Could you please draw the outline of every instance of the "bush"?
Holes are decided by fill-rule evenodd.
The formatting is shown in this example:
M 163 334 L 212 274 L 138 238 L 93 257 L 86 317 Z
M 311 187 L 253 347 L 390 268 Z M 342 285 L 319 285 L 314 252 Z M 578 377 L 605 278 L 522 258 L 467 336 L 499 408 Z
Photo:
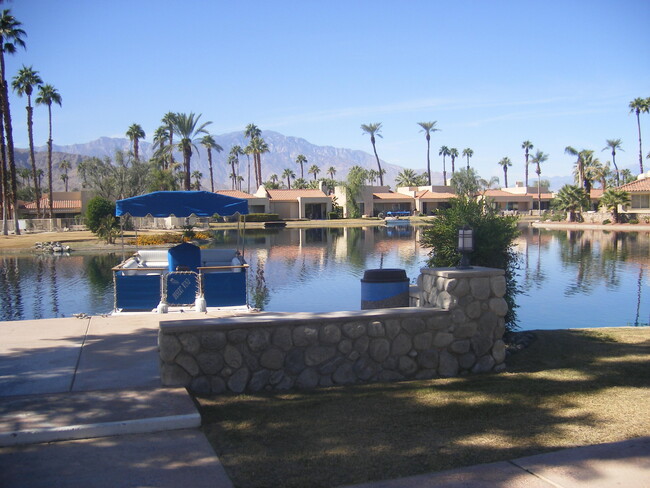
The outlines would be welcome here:
M 635 218 L 633 218 L 629 220 L 629 224 L 639 224 L 639 220 Z
M 261 213 L 253 213 L 241 216 L 242 221 L 249 222 L 262 222 L 282 220 L 279 218 L 279 214 Z
M 328 215 L 328 219 L 331 220 L 338 219 L 340 218 L 338 212 L 329 212 Z
M 90 231 L 96 234 L 100 227 L 106 230 L 105 228 L 108 223 L 104 218 L 108 216 L 112 217 L 113 225 L 116 229 L 118 227 L 117 220 L 114 216 L 115 214 L 115 203 L 102 197 L 97 196 L 89 200 L 85 216 L 85 223 Z
M 611 221 L 608 219 L 604 219 L 606 220 L 603 220 L 602 224 L 605 225 L 611 224 Z

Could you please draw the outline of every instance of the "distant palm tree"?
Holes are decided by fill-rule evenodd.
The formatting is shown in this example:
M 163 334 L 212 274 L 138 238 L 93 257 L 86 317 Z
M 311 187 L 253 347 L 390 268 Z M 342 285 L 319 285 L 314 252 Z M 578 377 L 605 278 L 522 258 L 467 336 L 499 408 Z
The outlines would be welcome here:
M 574 168 L 575 181 L 577 185 L 583 187 L 584 183 L 584 156 L 585 150 L 579 151 L 571 146 L 566 146 L 564 152 L 577 158 Z
M 335 175 L 337 171 L 335 167 L 331 166 L 330 166 L 327 171 L 327 174 L 331 177 L 329 178 L 333 180 Z
M 60 179 L 64 182 L 65 191 L 67 192 L 68 190 L 68 175 L 64 173 L 60 175 Z
M 71 169 L 71 163 L 65 159 L 59 163 L 59 169 L 63 170 L 62 178 L 60 178 L 64 181 L 65 185 L 65 192 L 69 191 L 68 190 L 68 170 Z
M 527 140 L 522 143 L 521 147 L 525 150 L 525 187 L 528 188 L 529 176 L 529 169 L 528 171 L 529 163 L 529 151 L 533 149 L 533 144 L 528 140 Z
M 420 177 L 416 174 L 414 170 L 406 168 L 398 173 L 395 179 L 395 185 L 401 187 L 408 187 L 417 186 L 420 181 Z
M 194 180 L 194 189 L 198 191 L 202 190 L 201 189 L 201 180 L 203 176 L 203 175 L 200 171 L 196 170 L 194 171 L 193 171 L 191 176 Z
M 445 158 L 450 155 L 450 151 L 448 147 L 444 145 L 440 147 L 439 154 L 440 155 L 442 155 L 443 159 L 443 182 L 444 186 L 447 186 L 447 178 L 446 169 Z M 429 174 L 429 185 L 431 185 L 431 180 Z
M 314 179 L 314 181 L 317 181 L 317 175 L 321 172 L 320 168 L 316 165 L 311 165 L 308 171 L 308 173 L 313 175 Z
M 219 153 L 223 151 L 223 147 L 216 143 L 213 136 L 209 134 L 207 134 L 202 137 L 200 142 L 206 149 L 208 157 L 210 177 L 211 190 L 214 194 L 214 183 L 213 168 L 212 151 Z
M 473 156 L 474 152 L 471 148 L 465 148 L 462 153 L 463 157 L 467 157 L 467 169 L 469 169 L 470 165 L 470 158 Z
M 27 187 L 27 182 L 31 176 L 31 171 L 27 168 L 21 168 L 17 170 L 17 175 L 22 179 L 22 183 L 23 187 Z
M 39 87 L 38 95 L 35 101 L 36 105 L 47 105 L 48 109 L 49 130 L 48 147 L 48 169 L 49 211 L 49 218 L 53 218 L 53 203 L 52 160 L 52 122 L 51 107 L 53 103 L 57 103 L 60 107 L 62 103 L 62 98 L 54 86 L 46 84 Z
M 620 182 L 619 171 L 615 159 L 617 150 L 623 151 L 622 146 L 621 148 L 622 143 L 621 139 L 606 139 L 607 144 L 606 147 L 601 150 L 603 151 L 611 148 L 612 159 L 612 163 L 613 163 L 616 181 L 616 186 L 620 186 Z
M 33 135 L 33 109 L 31 99 L 34 87 L 44 83 L 37 71 L 30 67 L 24 65 L 13 79 L 12 84 L 13 90 L 20 96 L 27 95 L 27 122 L 30 158 L 37 211 L 37 216 L 41 218 L 40 197 L 40 189 L 38 185 L 37 171 L 35 157 Z
M 25 43 L 22 38 L 26 34 L 24 30 L 19 27 L 23 25 L 12 16 L 9 9 L 5 9 L 0 17 L 0 82 L 2 89 L 0 94 L 6 140 L 6 155 L 8 160 L 11 182 L 11 201 L 13 209 L 13 216 L 15 236 L 20 234 L 17 210 L 17 186 L 16 169 L 14 153 L 13 134 L 9 102 L 8 85 L 6 79 L 5 58 L 4 53 L 15 54 L 17 47 L 25 47 Z M 6 221 L 3 217 L 3 234 L 7 234 Z
M 500 160 L 498 164 L 502 166 L 504 174 L 504 178 L 505 188 L 508 188 L 508 182 L 507 175 L 508 167 L 512 167 L 512 163 L 508 157 L 505 157 Z
M 231 189 L 236 189 L 237 172 L 236 165 L 238 162 L 238 160 L 235 155 L 231 152 L 228 157 L 227 162 L 231 167 L 230 180 L 231 178 Z
M 161 121 L 163 125 L 167 130 L 169 141 L 169 146 L 173 149 L 174 143 L 174 125 L 178 114 L 174 112 L 168 112 L 162 117 Z M 169 158 L 169 162 L 167 168 L 173 167 L 174 163 L 173 150 L 170 150 L 168 154 Z
M 253 171 L 254 169 L 256 187 L 259 187 L 261 183 L 261 162 L 258 161 L 260 153 L 257 150 L 261 140 L 261 131 L 255 124 L 251 123 L 246 126 L 244 133 L 245 137 L 249 139 L 249 143 L 246 150 L 253 155 Z M 250 179 L 250 170 L 249 172 L 249 181 Z M 250 190 L 250 183 L 249 185 L 249 192 Z
M 304 174 L 303 167 L 304 163 L 308 162 L 307 158 L 304 155 L 300 154 L 299 154 L 296 159 L 296 163 L 300 165 L 301 173 L 301 178 L 305 179 L 304 178 Z
M 169 165 L 167 161 L 167 156 L 164 149 L 166 145 L 169 140 L 169 128 L 163 125 L 157 128 L 154 133 L 153 140 L 154 155 L 154 159 L 160 163 L 160 169 L 164 170 L 168 169 Z
M 450 148 L 449 151 L 449 156 L 451 157 L 452 173 L 452 177 L 455 172 L 455 160 L 459 155 L 458 150 L 455 148 Z
M 366 175 L 367 173 L 367 181 L 374 185 L 379 176 L 379 174 L 377 170 L 371 169 L 366 171 Z
M 256 186 L 259 187 L 262 183 L 261 154 L 269 152 L 269 148 L 266 142 L 260 137 L 254 137 L 250 142 L 250 146 L 254 159 Z
M 144 139 L 146 136 L 144 131 L 142 127 L 138 124 L 134 123 L 127 129 L 126 136 L 132 141 L 133 147 L 133 152 L 135 160 L 139 162 L 139 139 Z
M 419 132 L 425 132 L 426 136 L 427 146 L 427 165 L 428 185 L 432 185 L 431 184 L 430 153 L 430 133 L 432 132 L 439 131 L 439 129 L 435 128 L 437 121 L 430 122 L 418 122 L 418 124 L 423 130 Z M 443 169 L 444 167 L 444 155 L 443 157 Z M 446 182 L 446 174 L 444 174 L 445 180 Z
M 304 189 L 308 187 L 308 182 L 303 178 L 295 178 L 293 184 L 293 188 L 296 189 Z
M 377 154 L 376 147 L 376 137 L 383 137 L 380 133 L 382 123 L 372 123 L 370 124 L 362 124 L 361 128 L 363 132 L 369 134 L 371 139 L 371 142 L 376 159 L 377 163 L 379 176 L 380 186 L 383 186 L 383 175 L 381 166 L 379 158 Z
M 617 189 L 609 189 L 602 194 L 600 201 L 600 205 L 611 211 L 615 223 L 619 223 L 619 218 L 620 220 L 618 209 L 619 205 L 624 206 L 630 203 L 630 194 L 624 191 Z
M 191 173 L 191 165 L 192 147 L 198 152 L 198 148 L 196 147 L 197 137 L 203 134 L 208 134 L 206 127 L 213 122 L 210 121 L 199 124 L 200 114 L 197 116 L 193 113 L 187 114 L 183 113 L 175 114 L 172 130 L 179 135 L 180 139 L 177 145 L 178 150 L 182 152 L 184 161 L 184 190 L 187 191 L 191 190 L 191 183 L 190 179 Z M 171 151 L 174 146 L 166 146 Z
M 548 155 L 538 150 L 532 158 L 531 157 L 531 162 L 536 165 L 536 173 L 538 177 L 537 187 L 538 193 L 538 215 L 541 215 L 541 164 L 548 160 Z
M 638 130 L 639 146 L 639 156 L 640 174 L 644 173 L 643 163 L 642 148 L 641 132 L 640 123 L 640 113 L 648 113 L 650 110 L 650 98 L 637 98 L 629 103 L 630 113 L 636 113 Z
M 593 168 L 593 179 L 600 182 L 601 189 L 606 190 L 607 188 L 607 180 L 611 177 L 612 173 L 609 162 L 608 160 L 605 164 L 599 164 L 597 167 Z
M 269 182 L 270 181 L 274 183 L 277 183 L 279 178 L 278 178 L 277 174 L 271 174 L 269 178 Z
M 282 176 L 287 179 L 287 183 L 288 189 L 291 189 L 291 178 L 295 178 L 296 176 L 292 169 L 288 168 L 283 171 Z

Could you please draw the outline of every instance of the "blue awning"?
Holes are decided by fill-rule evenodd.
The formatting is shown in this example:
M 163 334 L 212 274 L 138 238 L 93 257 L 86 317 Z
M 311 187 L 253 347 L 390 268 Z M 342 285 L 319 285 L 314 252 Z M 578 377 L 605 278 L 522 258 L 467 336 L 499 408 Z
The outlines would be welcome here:
M 199 217 L 207 217 L 216 214 L 223 216 L 229 216 L 236 213 L 248 214 L 248 204 L 247 200 L 204 191 L 160 191 L 116 201 L 116 216 L 129 215 L 136 217 L 144 217 L 148 215 L 155 217 L 167 217 L 172 215 L 176 217 L 187 217 L 193 214 Z

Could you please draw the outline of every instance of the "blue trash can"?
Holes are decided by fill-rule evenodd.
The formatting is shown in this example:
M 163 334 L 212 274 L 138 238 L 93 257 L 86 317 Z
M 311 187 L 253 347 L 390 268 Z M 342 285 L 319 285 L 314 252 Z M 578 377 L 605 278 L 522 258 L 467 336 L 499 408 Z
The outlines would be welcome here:
M 361 310 L 384 308 L 403 307 L 409 307 L 409 280 L 404 269 L 372 269 L 364 271 L 364 276 L 361 280 Z

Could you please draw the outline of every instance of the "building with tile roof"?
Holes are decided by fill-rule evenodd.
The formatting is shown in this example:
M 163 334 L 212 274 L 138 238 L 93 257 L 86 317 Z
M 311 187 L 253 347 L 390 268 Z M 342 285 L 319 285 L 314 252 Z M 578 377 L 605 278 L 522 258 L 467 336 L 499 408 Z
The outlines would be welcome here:
M 262 184 L 253 197 L 260 198 L 267 198 L 269 203 L 269 208 L 268 213 L 273 213 L 278 214 L 281 219 L 326 219 L 328 215 L 332 210 L 332 198 L 324 193 L 322 185 L 320 189 L 268 189 Z
M 623 185 L 617 188 L 630 194 L 630 204 L 624 208 L 619 210 L 624 213 L 635 214 L 650 215 L 650 171 L 649 171 L 638 176 L 637 180 Z

